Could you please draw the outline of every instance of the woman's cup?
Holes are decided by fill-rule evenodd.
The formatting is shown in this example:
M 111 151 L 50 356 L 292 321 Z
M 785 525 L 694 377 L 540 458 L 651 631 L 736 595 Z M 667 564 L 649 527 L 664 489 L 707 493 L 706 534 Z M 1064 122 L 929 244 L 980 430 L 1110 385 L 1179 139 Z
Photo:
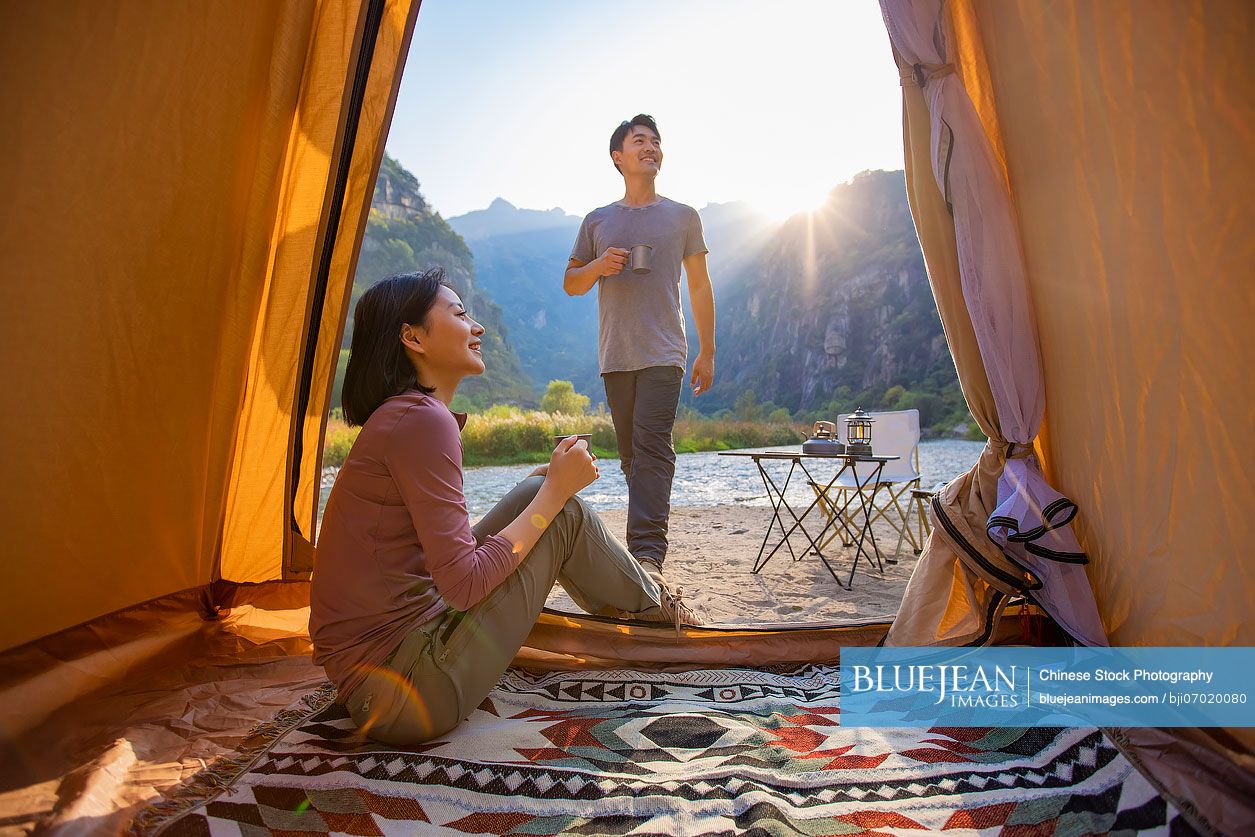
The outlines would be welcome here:
M 591 452 L 591 438 L 592 434 L 567 434 L 563 435 L 557 435 L 553 437 L 554 439 L 555 447 L 567 438 L 575 437 L 585 442 L 586 448 L 587 446 Z
M 631 247 L 630 252 L 628 265 L 632 272 L 636 274 L 641 275 L 650 273 L 652 258 L 652 246 L 642 244 Z

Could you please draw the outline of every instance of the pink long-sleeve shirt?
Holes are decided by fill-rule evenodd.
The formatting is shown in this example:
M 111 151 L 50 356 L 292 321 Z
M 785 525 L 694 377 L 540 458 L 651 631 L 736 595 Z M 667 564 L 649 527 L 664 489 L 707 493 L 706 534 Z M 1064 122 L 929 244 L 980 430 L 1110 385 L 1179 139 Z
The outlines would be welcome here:
M 466 416 L 452 413 L 444 403 L 415 389 L 387 400 L 368 418 L 338 475 L 324 513 L 311 589 L 310 631 L 314 646 L 314 662 L 323 665 L 344 696 L 361 684 L 368 670 L 381 664 L 409 632 L 451 607 L 464 611 L 481 600 L 518 566 L 507 539 L 493 535 L 476 548 L 463 491 L 461 430 Z

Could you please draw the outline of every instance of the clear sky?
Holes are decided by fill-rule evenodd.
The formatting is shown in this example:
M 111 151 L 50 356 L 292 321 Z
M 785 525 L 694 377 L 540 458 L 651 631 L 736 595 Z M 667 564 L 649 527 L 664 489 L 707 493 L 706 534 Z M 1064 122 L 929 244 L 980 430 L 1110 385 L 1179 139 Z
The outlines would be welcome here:
M 819 205 L 829 189 L 863 169 L 902 167 L 901 92 L 877 2 L 864 0 L 423 0 L 388 142 L 389 151 L 419 178 L 425 196 L 445 218 L 485 207 L 496 196 L 524 208 L 547 209 L 558 206 L 577 216 L 622 197 L 622 181 L 608 159 L 608 136 L 618 123 L 641 111 L 653 115 L 659 124 L 665 157 L 657 191 L 698 208 L 712 202 L 746 200 L 777 217 Z

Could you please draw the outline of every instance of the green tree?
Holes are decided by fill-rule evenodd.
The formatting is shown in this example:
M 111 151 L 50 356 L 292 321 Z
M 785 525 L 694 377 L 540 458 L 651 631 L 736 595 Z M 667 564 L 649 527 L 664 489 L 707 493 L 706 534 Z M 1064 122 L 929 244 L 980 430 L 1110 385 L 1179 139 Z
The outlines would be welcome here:
M 768 422 L 774 424 L 789 424 L 793 421 L 790 412 L 785 408 L 781 407 L 772 411 L 767 417 Z
M 541 402 L 541 409 L 546 412 L 573 415 L 584 415 L 590 403 L 590 398 L 575 392 L 573 382 L 560 380 L 550 380 Z
M 913 391 L 907 391 L 894 407 L 899 410 L 914 409 L 919 410 L 921 427 L 930 427 L 943 416 L 944 402 L 940 396 L 932 394 Z
M 733 413 L 738 420 L 745 421 L 761 421 L 763 416 L 763 407 L 758 401 L 756 393 L 752 390 L 744 390 L 737 398 L 733 406 Z

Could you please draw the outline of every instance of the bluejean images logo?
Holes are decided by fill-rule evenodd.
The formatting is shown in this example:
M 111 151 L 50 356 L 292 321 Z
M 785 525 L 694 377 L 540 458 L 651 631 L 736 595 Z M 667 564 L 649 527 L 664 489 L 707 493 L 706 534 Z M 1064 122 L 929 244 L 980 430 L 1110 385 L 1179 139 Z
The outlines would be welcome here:
M 1142 648 L 850 648 L 842 650 L 842 724 L 860 726 L 1118 726 L 1141 727 L 1176 726 L 1255 726 L 1255 648 Z
M 1027 697 L 1024 693 L 1030 675 L 1027 667 L 992 665 L 926 664 L 853 665 L 853 692 L 857 693 L 870 691 L 878 693 L 911 692 L 936 696 L 933 704 L 961 708 L 1013 709 L 1022 707 Z

